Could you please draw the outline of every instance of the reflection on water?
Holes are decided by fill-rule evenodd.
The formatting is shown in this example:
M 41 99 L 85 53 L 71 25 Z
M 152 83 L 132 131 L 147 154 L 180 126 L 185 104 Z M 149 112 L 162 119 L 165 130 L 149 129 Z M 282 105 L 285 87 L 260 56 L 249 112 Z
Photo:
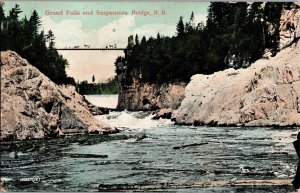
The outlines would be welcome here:
M 118 99 L 118 95 L 84 95 L 87 100 L 94 105 L 100 107 L 115 108 L 117 107 Z
M 143 140 L 128 139 L 104 142 L 92 145 L 81 145 L 77 143 L 73 143 L 68 146 L 57 145 L 44 147 L 37 150 L 19 153 L 19 158 L 15 159 L 11 152 L 2 152 L 1 173 L 2 177 L 11 178 L 15 181 L 19 178 L 37 176 L 42 179 L 39 183 L 24 184 L 9 182 L 6 187 L 10 191 L 96 191 L 99 184 L 144 184 L 169 183 L 184 183 L 201 182 L 217 180 L 262 179 L 272 179 L 293 178 L 297 159 L 292 143 L 295 139 L 296 129 L 275 130 L 271 128 L 258 128 L 203 127 L 183 126 L 174 125 L 168 120 L 151 120 L 151 114 L 143 112 L 115 112 L 98 118 L 109 122 L 123 128 L 121 133 L 114 135 L 147 135 Z M 235 187 L 208 187 L 200 189 L 189 189 L 201 192 L 219 192 L 242 191 Z M 96 156 L 91 157 L 77 156 L 91 154 Z M 72 158 L 72 154 L 78 155 Z

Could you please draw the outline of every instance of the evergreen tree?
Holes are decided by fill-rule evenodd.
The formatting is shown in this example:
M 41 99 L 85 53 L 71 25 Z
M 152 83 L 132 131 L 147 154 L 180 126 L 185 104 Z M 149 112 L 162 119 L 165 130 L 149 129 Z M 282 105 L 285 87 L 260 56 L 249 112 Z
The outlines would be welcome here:
M 18 22 L 18 15 L 24 11 L 21 11 L 19 4 L 16 4 L 14 8 L 11 8 L 13 9 L 9 11 L 9 19 L 14 22 L 16 22 L 14 23 Z
M 136 33 L 135 40 L 135 44 L 138 45 L 139 45 L 139 39 L 137 34 Z
M 4 6 L 4 2 L 0 2 L 0 31 L 2 32 L 4 29 L 4 24 L 5 16 L 3 6 Z
M 141 45 L 145 45 L 147 41 L 146 42 L 146 38 L 147 37 L 143 36 L 141 41 Z
M 232 67 L 237 68 L 246 67 L 261 57 L 265 49 L 274 47 L 274 51 L 279 43 L 279 33 L 269 33 L 267 29 L 273 26 L 278 26 L 280 21 L 281 10 L 290 3 L 266 3 L 256 2 L 251 4 L 243 2 L 235 3 L 212 2 L 209 6 L 206 27 L 202 22 L 195 27 L 195 15 L 192 13 L 189 21 L 184 24 L 182 16 L 176 25 L 177 33 L 177 37 L 162 37 L 159 33 L 155 39 L 142 37 L 141 46 L 133 46 L 132 51 L 126 59 L 126 67 L 116 73 L 121 73 L 125 72 L 127 77 L 135 76 L 145 82 L 151 82 L 162 83 L 172 81 L 189 81 L 191 76 L 197 73 L 205 74 L 209 74 Z M 131 84 L 129 79 L 126 84 Z
M 7 20 L 5 16 L 3 6 L 4 6 L 4 2 L 0 2 L 0 43 L 1 41 L 0 46 L 0 50 L 4 50 L 7 49 L 8 45 L 9 38 L 7 32 Z
M 49 30 L 47 35 L 46 36 L 46 41 L 49 42 L 49 47 L 54 47 L 54 45 L 55 41 L 54 43 L 55 37 L 52 31 L 53 30 Z
M 26 16 L 22 19 L 19 19 L 19 14 L 22 12 L 19 5 L 15 5 L 9 12 L 9 16 L 6 18 L 3 9 L 3 4 L 1 4 L 0 13 L 1 24 L 3 24 L 3 28 L 1 27 L 0 39 L 1 41 L 1 51 L 10 49 L 15 51 L 24 58 L 26 58 L 32 65 L 36 67 L 53 81 L 59 84 L 63 83 L 70 84 L 76 84 L 73 78 L 67 76 L 65 68 L 66 69 L 68 65 L 68 61 L 61 56 L 54 47 L 54 42 L 55 38 L 53 33 L 51 29 L 45 37 L 44 30 L 40 31 L 41 23 L 40 18 L 37 12 L 35 10 L 31 15 L 29 21 Z M 49 42 L 49 47 L 45 46 L 47 41 Z
M 157 38 L 158 40 L 161 39 L 160 34 L 158 31 Z
M 176 31 L 177 29 L 177 36 L 183 36 L 185 33 L 185 29 L 183 21 L 183 17 L 181 16 L 178 23 L 177 24 Z
M 186 33 L 193 33 L 196 27 L 195 26 L 195 21 L 194 12 L 192 12 L 190 18 L 189 22 L 185 24 L 187 25 L 186 26 L 185 29 Z
M 194 29 L 195 25 L 195 21 L 194 12 L 191 13 L 190 22 L 190 24 Z

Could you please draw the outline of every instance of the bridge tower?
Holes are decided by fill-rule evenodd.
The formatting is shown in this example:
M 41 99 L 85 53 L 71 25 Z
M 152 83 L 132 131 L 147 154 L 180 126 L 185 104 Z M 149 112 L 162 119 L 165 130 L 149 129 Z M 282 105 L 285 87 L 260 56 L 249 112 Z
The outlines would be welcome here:
M 133 35 L 130 35 L 128 38 L 128 42 L 127 49 L 125 51 L 125 58 L 126 60 L 128 56 L 131 52 L 131 49 L 134 45 L 134 39 Z
M 128 47 L 133 47 L 134 45 L 134 39 L 133 35 L 130 35 L 128 38 Z

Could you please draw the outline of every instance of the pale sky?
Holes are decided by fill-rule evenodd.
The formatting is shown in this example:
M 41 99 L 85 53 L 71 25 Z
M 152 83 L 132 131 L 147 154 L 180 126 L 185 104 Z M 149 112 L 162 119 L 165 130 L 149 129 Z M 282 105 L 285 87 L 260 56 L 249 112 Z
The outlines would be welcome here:
M 42 28 L 46 32 L 51 29 L 56 37 L 55 42 L 57 48 L 89 45 L 92 47 L 103 47 L 116 44 L 118 48 L 127 46 L 128 36 L 138 34 L 140 40 L 144 35 L 148 38 L 151 36 L 156 37 L 158 32 L 164 36 L 174 36 L 176 33 L 176 25 L 180 16 L 183 16 L 185 22 L 189 20 L 192 10 L 195 15 L 196 22 L 205 22 L 209 3 L 207 2 L 98 2 L 84 1 L 80 2 L 54 1 L 44 1 L 6 1 L 4 8 L 7 16 L 9 11 L 15 4 L 19 4 L 22 11 L 21 18 L 25 15 L 29 18 L 33 10 L 36 10 L 41 18 L 42 24 Z M 114 62 L 117 57 L 125 54 L 121 51 L 59 51 L 68 60 L 70 65 L 67 71 L 68 75 L 72 77 L 77 81 L 88 80 L 90 83 L 94 74 L 97 82 L 104 82 L 115 74 Z M 126 11 L 128 15 L 109 16 L 97 15 L 97 11 Z M 136 15 L 132 15 L 132 10 L 139 11 L 148 11 L 152 14 L 151 16 Z M 64 15 L 46 15 L 46 11 L 55 12 L 63 11 Z M 66 15 L 66 11 L 72 11 L 77 10 L 81 15 Z M 160 13 L 165 10 L 166 15 L 153 15 L 154 9 Z M 93 11 L 93 15 L 83 15 L 83 11 Z

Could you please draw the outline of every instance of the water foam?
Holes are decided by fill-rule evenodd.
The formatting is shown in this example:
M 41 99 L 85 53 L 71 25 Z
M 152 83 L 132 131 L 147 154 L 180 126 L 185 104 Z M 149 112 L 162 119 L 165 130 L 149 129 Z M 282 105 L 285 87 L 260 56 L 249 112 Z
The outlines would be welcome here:
M 172 120 L 167 119 L 163 119 L 155 120 L 152 119 L 154 115 L 150 112 L 136 111 L 138 112 L 123 111 L 121 112 L 111 112 L 107 115 L 103 115 L 97 116 L 95 117 L 104 122 L 112 126 L 114 126 L 120 129 L 146 129 L 158 127 L 166 125 L 173 124 Z

